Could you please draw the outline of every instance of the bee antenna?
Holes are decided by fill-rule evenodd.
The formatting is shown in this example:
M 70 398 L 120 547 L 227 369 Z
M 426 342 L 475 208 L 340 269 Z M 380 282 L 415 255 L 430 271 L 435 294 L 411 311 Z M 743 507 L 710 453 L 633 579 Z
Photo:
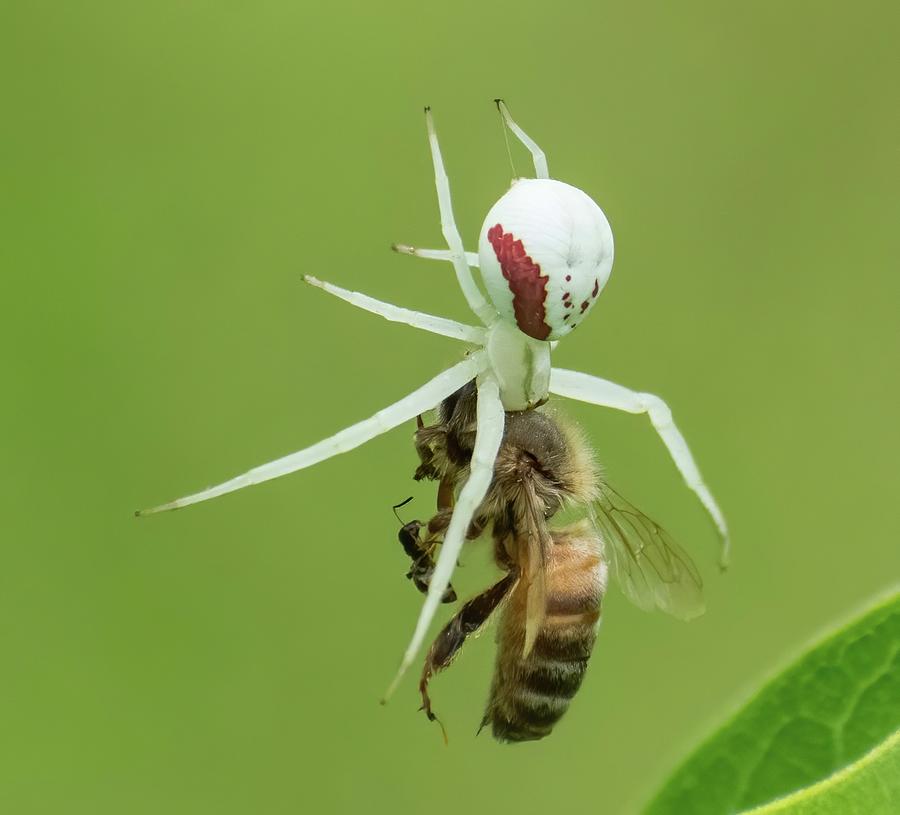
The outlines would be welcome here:
M 398 521 L 403 525 L 404 523 L 397 512 L 397 508 L 398 509 L 404 506 L 409 503 L 414 499 L 412 495 L 403 501 L 393 506 L 392 509 Z

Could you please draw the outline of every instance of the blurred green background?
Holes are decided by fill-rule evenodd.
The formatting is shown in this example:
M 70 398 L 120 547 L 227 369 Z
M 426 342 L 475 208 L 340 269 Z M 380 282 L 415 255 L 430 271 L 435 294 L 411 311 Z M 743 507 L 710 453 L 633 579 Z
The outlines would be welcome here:
M 821 629 L 897 581 L 900 563 L 897 503 L 900 209 L 899 13 L 895 3 L 458 3 L 107 2 L 12 2 L 0 6 L 0 150 L 3 383 L 0 745 L 0 810 L 12 813 L 485 812 L 577 807 L 605 813 L 634 813 L 683 754 L 738 700 Z M 413 628 L 421 597 L 408 585 L 391 505 L 413 493 L 406 517 L 428 515 L 434 488 L 411 482 L 415 461 L 409 426 L 311 470 L 186 511 L 137 521 L 131 511 L 180 495 L 306 445 L 386 405 L 458 358 L 454 342 L 384 322 L 301 285 L 307 272 L 393 302 L 457 318 L 469 318 L 449 266 L 392 255 L 389 243 L 442 244 L 421 106 L 433 105 L 464 240 L 473 249 L 483 214 L 509 184 L 510 171 L 493 98 L 500 95 L 548 155 L 552 175 L 587 190 L 607 212 L 618 242 L 614 274 L 593 316 L 555 355 L 555 362 L 660 394 L 669 402 L 734 530 L 732 572 L 717 575 L 715 535 L 645 419 L 572 404 L 566 408 L 589 432 L 614 484 L 679 539 L 705 571 L 709 612 L 691 625 L 634 609 L 613 587 L 590 672 L 568 716 L 546 742 L 508 747 L 475 735 L 492 672 L 493 636 L 482 636 L 433 687 L 435 705 L 450 730 L 449 748 L 420 713 L 412 674 L 387 708 L 377 704 Z M 465 596 L 492 579 L 487 547 L 475 545 L 453 582 Z

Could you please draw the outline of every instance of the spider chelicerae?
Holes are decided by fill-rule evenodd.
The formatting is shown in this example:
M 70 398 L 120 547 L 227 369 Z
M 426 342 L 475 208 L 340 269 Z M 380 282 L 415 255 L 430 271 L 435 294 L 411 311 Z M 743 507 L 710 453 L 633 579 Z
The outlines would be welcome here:
M 293 472 L 354 448 L 430 410 L 473 379 L 477 387 L 477 431 L 468 479 L 459 492 L 415 630 L 388 695 L 414 660 L 447 587 L 472 518 L 490 486 L 495 458 L 502 441 L 506 411 L 527 411 L 544 403 L 551 394 L 649 417 L 688 486 L 693 490 L 713 520 L 721 536 L 721 565 L 728 563 L 729 539 L 725 518 L 705 484 L 667 405 L 656 395 L 634 391 L 596 376 L 550 366 L 551 351 L 589 313 L 610 275 L 614 252 L 612 231 L 603 212 L 585 192 L 550 177 L 544 152 L 514 121 L 502 100 L 495 100 L 506 125 L 532 155 L 536 178 L 519 178 L 491 208 L 481 228 L 477 253 L 466 251 L 454 220 L 449 185 L 429 107 L 424 112 L 433 163 L 442 231 L 449 249 L 422 249 L 395 244 L 396 252 L 452 263 L 459 286 L 480 325 L 470 325 L 392 305 L 305 275 L 305 281 L 358 307 L 396 322 L 462 341 L 471 347 L 464 359 L 388 407 L 314 445 L 259 466 L 218 485 L 138 513 L 144 515 L 185 507 Z M 471 268 L 479 268 L 488 297 L 484 296 L 471 274 Z

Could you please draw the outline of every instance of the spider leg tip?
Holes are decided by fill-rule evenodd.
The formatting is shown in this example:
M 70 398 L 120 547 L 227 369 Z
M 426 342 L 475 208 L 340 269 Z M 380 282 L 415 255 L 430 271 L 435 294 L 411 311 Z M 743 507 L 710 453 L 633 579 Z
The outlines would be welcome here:
M 731 554 L 731 539 L 726 530 L 721 536 L 721 550 L 719 560 L 719 570 L 720 574 L 725 573 L 730 568 Z
M 164 511 L 178 509 L 179 505 L 165 504 L 137 510 L 133 513 L 135 517 L 142 518 L 151 515 L 160 513 Z

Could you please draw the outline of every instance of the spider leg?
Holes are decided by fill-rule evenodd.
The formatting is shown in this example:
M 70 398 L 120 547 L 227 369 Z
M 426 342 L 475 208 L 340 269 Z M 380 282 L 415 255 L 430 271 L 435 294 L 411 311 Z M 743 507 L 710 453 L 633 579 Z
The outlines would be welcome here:
M 445 171 L 430 109 L 426 107 L 425 111 L 428 136 L 432 155 L 439 206 L 442 233 L 448 244 L 450 257 L 453 263 L 458 282 L 471 309 L 485 325 L 491 324 L 497 317 L 496 312 L 478 288 L 470 271 L 461 237 L 455 222 L 453 214 L 448 176 Z
M 398 244 L 394 243 L 391 247 L 393 251 L 402 254 L 406 254 L 429 259 L 449 261 L 453 261 L 452 253 L 448 250 L 443 250 L 423 249 L 404 244 Z M 466 261 L 469 266 L 475 268 L 480 268 L 479 257 L 476 252 L 465 252 Z
M 543 151 L 513 120 L 504 100 L 500 99 L 496 99 L 495 101 L 506 125 L 509 129 L 531 153 L 534 164 L 536 177 L 540 179 L 545 179 L 549 178 L 549 172 L 546 157 Z
M 204 501 L 302 469 L 339 454 L 351 450 L 432 408 L 480 373 L 485 364 L 484 352 L 476 352 L 461 362 L 439 374 L 424 385 L 397 402 L 379 411 L 369 418 L 357 423 L 314 445 L 257 467 L 223 483 L 156 507 L 136 512 L 140 516 L 175 509 Z M 446 587 L 446 580 L 440 594 Z
M 348 290 L 320 280 L 309 275 L 304 275 L 304 281 L 333 295 L 353 305 L 381 316 L 390 321 L 402 323 L 433 333 L 461 340 L 477 345 L 483 345 L 485 338 L 484 328 L 470 326 L 451 320 L 396 306 L 373 298 L 361 293 Z
M 492 481 L 494 464 L 504 431 L 505 414 L 499 395 L 499 386 L 491 375 L 479 377 L 477 403 L 476 438 L 470 466 L 470 475 L 460 493 L 436 563 L 426 599 L 418 619 L 414 633 L 395 677 L 385 695 L 383 702 L 391 696 L 420 648 L 449 581 L 474 514 L 484 497 Z
M 666 446 L 685 482 L 695 493 L 713 520 L 721 536 L 720 567 L 726 569 L 730 556 L 730 540 L 726 522 L 721 511 L 704 482 L 684 437 L 674 424 L 671 412 L 665 402 L 655 395 L 633 391 L 615 383 L 587 374 L 553 367 L 550 378 L 550 391 L 558 395 L 635 414 L 646 413 L 656 431 Z

